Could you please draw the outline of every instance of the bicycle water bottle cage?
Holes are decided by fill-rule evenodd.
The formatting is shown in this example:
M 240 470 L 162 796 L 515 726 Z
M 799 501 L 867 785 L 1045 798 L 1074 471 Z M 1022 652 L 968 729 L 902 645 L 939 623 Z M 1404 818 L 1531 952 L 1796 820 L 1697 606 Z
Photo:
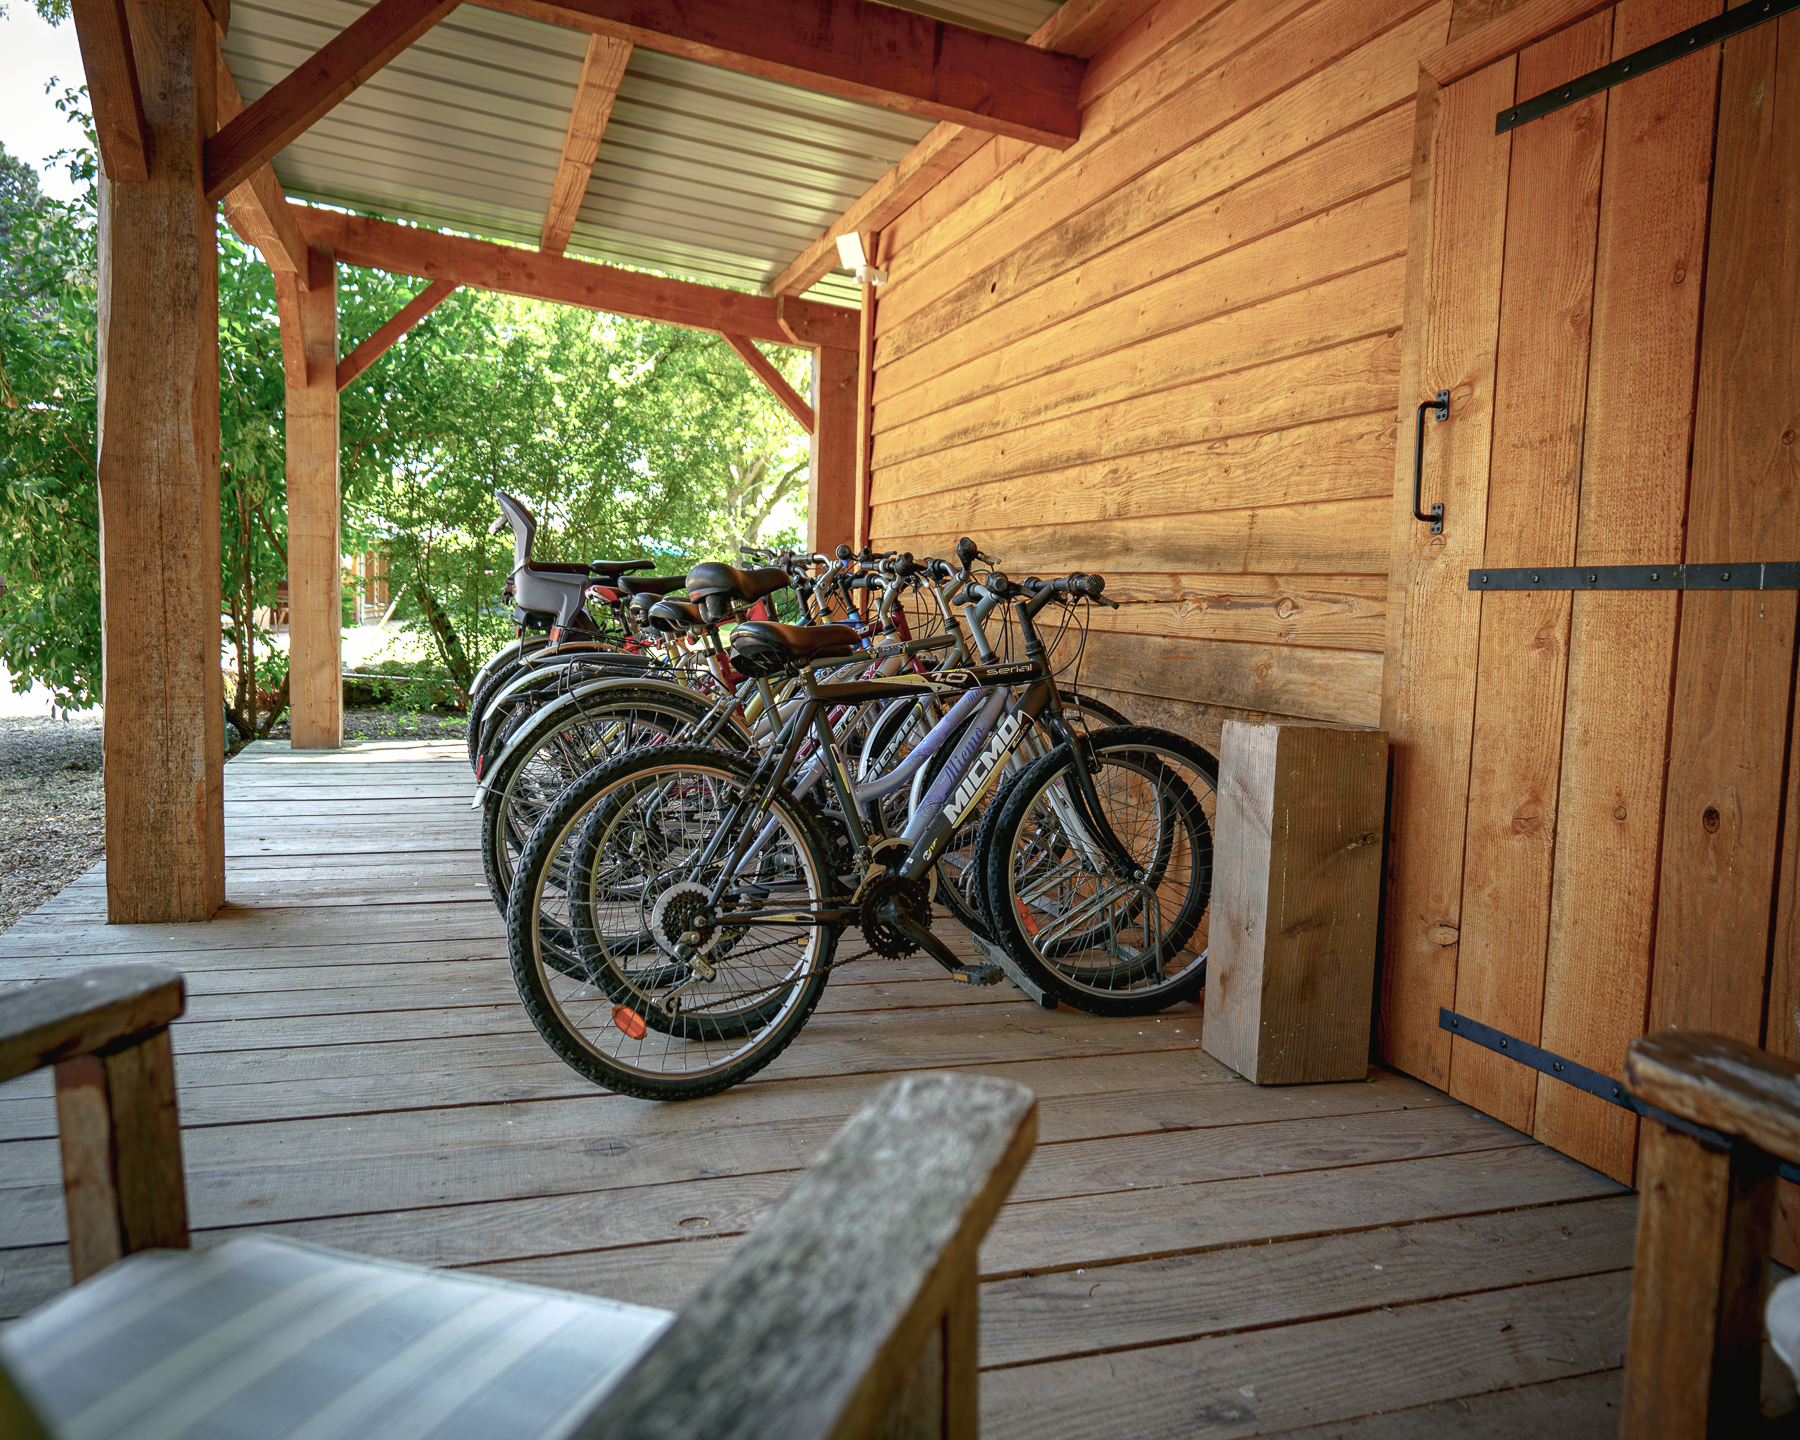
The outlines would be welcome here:
M 750 677 L 772 676 L 809 660 L 848 657 L 860 647 L 862 636 L 852 626 L 835 624 L 799 626 L 763 621 L 752 621 L 737 625 L 731 636 L 731 660 L 735 669 Z
M 771 567 L 744 571 L 720 562 L 703 562 L 690 570 L 686 578 L 686 590 L 690 597 L 701 606 L 701 613 L 708 622 L 716 624 L 728 618 L 734 606 L 745 606 L 792 584 L 789 575 L 782 569 Z

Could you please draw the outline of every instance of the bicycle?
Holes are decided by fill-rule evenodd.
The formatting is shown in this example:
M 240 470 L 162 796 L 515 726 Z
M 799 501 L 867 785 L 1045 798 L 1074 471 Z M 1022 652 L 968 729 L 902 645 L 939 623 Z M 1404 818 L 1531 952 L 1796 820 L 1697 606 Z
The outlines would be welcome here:
M 895 958 L 924 950 L 962 983 L 997 984 L 1010 967 L 1058 1000 L 1101 1013 L 1147 1014 L 1197 994 L 1205 975 L 1204 927 L 1211 893 L 1210 797 L 1217 765 L 1200 747 L 1172 733 L 1127 725 L 1079 738 L 1068 727 L 1033 617 L 1054 599 L 1102 599 L 1103 579 L 1079 574 L 1020 587 L 1015 606 L 1025 661 L 851 681 L 817 680 L 804 666 L 849 657 L 862 638 L 852 626 L 741 623 L 731 639 L 733 665 L 754 679 L 769 715 L 778 714 L 772 678 L 797 678 L 803 695 L 759 758 L 675 744 L 620 755 L 580 777 L 549 808 L 524 850 L 507 905 L 509 955 L 526 1012 L 554 1051 L 579 1072 L 617 1092 L 655 1099 L 692 1098 L 736 1085 L 774 1060 L 805 1024 L 831 971 L 841 930 L 859 925 L 870 953 Z M 932 930 L 932 875 L 947 842 L 1001 778 L 1036 721 L 1058 744 L 1015 775 L 982 824 L 983 898 L 999 948 L 987 962 L 965 963 Z M 956 699 L 898 766 L 857 785 L 826 716 L 832 708 L 928 694 Z M 901 789 L 947 744 L 951 754 L 898 837 L 873 836 L 861 821 L 865 805 Z M 842 870 L 806 796 L 819 784 L 833 793 L 855 850 Z M 730 598 L 717 591 L 698 602 L 721 609 Z M 1003 576 L 984 582 L 1011 591 Z

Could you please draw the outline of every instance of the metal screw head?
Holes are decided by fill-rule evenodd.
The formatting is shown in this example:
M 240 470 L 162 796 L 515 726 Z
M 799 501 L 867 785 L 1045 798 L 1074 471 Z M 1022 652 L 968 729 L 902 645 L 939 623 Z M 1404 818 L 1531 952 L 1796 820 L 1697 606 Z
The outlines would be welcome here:
M 1532 583 L 1539 583 L 1540 575 L 1533 573 L 1530 578 Z
M 1593 584 L 1597 584 L 1597 573 L 1593 572 L 1589 572 L 1586 578 L 1588 583 Z
M 1722 582 L 1728 582 L 1730 579 L 1730 571 L 1723 571 L 1720 578 Z
M 1562 1072 L 1564 1068 L 1564 1063 L 1560 1061 L 1553 1062 L 1553 1067 L 1556 1072 Z
M 1508 1048 L 1508 1041 L 1505 1039 L 1501 1039 L 1500 1044 L 1500 1049 L 1504 1050 Z
M 1653 582 L 1659 582 L 1660 578 L 1660 574 L 1657 572 L 1652 572 L 1648 578 Z

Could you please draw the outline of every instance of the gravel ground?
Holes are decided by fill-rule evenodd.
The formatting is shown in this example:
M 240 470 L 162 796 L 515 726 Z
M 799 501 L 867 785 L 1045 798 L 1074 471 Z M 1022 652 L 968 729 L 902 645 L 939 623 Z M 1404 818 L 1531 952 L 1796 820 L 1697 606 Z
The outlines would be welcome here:
M 30 718 L 0 718 L 0 933 L 55 894 L 99 859 L 103 849 L 103 821 L 101 728 L 97 723 Z
M 64 888 L 103 856 L 102 727 L 92 722 L 0 717 L 0 933 Z M 346 711 L 345 739 L 461 739 L 465 730 L 462 718 L 384 710 Z M 271 738 L 288 739 L 286 722 L 276 726 Z

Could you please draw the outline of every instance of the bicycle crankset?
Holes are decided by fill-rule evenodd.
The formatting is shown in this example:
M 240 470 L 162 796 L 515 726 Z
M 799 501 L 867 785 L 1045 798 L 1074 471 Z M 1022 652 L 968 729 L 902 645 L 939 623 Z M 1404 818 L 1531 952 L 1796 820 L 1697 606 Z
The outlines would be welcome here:
M 928 930 L 931 920 L 929 887 L 924 879 L 908 879 L 895 872 L 885 872 L 872 876 L 862 888 L 859 910 L 859 924 L 869 948 L 884 958 L 899 959 L 915 953 L 920 947 L 920 941 L 907 933 L 905 929 Z

